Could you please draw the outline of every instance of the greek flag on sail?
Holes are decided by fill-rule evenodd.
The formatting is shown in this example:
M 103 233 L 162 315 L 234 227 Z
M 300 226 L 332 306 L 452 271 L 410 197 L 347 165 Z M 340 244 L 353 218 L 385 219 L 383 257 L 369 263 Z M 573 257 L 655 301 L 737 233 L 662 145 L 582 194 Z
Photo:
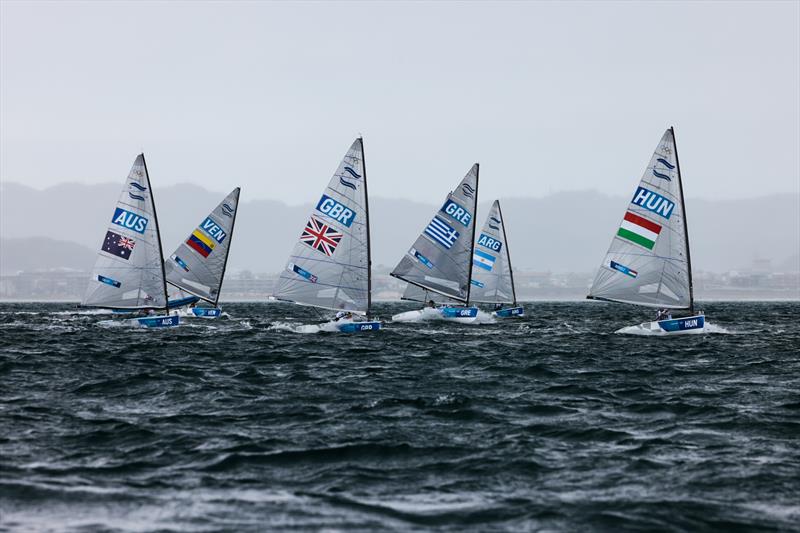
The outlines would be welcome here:
M 444 221 L 438 217 L 434 217 L 425 230 L 425 234 L 427 235 L 447 249 L 451 248 L 459 236 L 459 232 L 450 226 Z

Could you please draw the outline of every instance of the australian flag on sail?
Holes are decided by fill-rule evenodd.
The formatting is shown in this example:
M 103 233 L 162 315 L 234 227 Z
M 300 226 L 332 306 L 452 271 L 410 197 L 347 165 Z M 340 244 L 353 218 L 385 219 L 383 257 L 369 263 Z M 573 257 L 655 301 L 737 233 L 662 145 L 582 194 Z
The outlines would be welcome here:
M 447 249 L 451 248 L 459 236 L 459 232 L 449 225 L 443 220 L 436 215 L 426 228 L 424 233 L 435 241 L 443 246 Z
M 333 255 L 338 245 L 343 237 L 343 234 L 316 218 L 312 216 L 309 220 L 300 238 L 300 241 L 330 257 Z
M 101 249 L 106 252 L 126 260 L 128 260 L 136 244 L 134 240 L 128 237 L 123 236 L 111 231 L 107 231 L 105 239 Z

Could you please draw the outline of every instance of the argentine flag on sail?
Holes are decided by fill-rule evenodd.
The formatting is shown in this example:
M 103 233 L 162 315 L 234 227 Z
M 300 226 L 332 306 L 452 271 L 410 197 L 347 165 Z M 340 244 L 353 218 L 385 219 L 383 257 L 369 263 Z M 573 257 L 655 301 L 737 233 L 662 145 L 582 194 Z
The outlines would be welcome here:
M 474 265 L 489 271 L 493 269 L 494 264 L 496 260 L 496 257 L 489 254 L 480 250 L 475 250 L 473 257 L 473 263 Z

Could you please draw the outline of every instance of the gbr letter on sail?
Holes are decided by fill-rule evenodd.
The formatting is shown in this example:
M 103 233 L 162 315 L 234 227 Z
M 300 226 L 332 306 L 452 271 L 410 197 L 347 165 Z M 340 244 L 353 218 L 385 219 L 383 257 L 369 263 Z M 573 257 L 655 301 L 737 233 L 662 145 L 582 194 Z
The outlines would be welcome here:
M 670 127 L 662 136 L 628 205 L 608 251 L 597 273 L 588 297 L 646 306 L 676 309 L 689 309 L 693 307 L 688 239 L 674 133 Z
M 348 311 L 364 315 L 368 314 L 370 306 L 370 248 L 366 176 L 362 138 L 353 142 L 306 221 L 303 229 L 276 284 L 274 295 L 277 299 L 328 309 Z

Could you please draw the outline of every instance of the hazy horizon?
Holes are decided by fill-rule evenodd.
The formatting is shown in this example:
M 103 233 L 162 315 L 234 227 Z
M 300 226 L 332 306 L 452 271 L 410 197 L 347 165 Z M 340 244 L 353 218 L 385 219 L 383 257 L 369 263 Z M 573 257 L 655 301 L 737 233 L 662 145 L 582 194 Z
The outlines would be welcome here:
M 261 3 L 3 2 L 0 10 L 0 182 L 16 181 L 40 190 L 61 183 L 122 183 L 136 154 L 144 150 L 157 188 L 187 182 L 220 192 L 240 185 L 250 198 L 278 199 L 292 206 L 306 203 L 321 188 L 354 138 L 363 134 L 372 195 L 435 203 L 477 161 L 481 163 L 481 197 L 543 197 L 555 192 L 593 189 L 612 196 L 631 194 L 664 128 L 675 126 L 687 198 L 736 199 L 800 191 L 800 6 L 797 2 L 725 3 L 450 3 Z

